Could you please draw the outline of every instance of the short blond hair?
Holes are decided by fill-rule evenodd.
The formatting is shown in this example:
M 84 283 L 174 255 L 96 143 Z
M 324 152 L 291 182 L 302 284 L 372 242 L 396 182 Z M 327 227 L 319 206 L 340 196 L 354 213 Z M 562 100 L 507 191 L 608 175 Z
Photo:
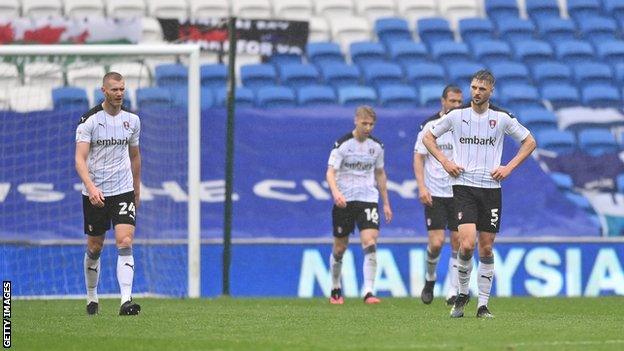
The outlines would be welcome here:
M 102 83 L 104 84 L 109 80 L 121 81 L 125 79 L 123 77 L 120 73 L 111 71 L 112 72 L 109 72 L 104 75 Z
M 371 117 L 375 122 L 377 119 L 376 113 L 374 110 L 371 106 L 366 105 L 362 105 L 357 108 L 355 113 L 356 117 Z

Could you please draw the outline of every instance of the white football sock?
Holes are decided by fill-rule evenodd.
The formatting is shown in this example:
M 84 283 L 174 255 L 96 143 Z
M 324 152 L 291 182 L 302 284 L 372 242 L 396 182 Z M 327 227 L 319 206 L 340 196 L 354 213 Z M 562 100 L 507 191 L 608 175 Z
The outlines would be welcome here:
M 117 272 L 117 276 L 121 294 L 121 304 L 131 299 L 132 288 L 135 264 L 132 254 L 132 248 L 131 247 L 127 248 L 119 248 L 118 251 Z
M 95 254 L 87 250 L 84 257 L 84 267 L 85 283 L 87 291 L 87 302 L 98 302 L 97 288 L 99 280 L 100 270 L 100 254 Z
M 330 266 L 332 278 L 332 289 L 337 289 L 341 288 L 341 278 L 342 260 L 342 256 L 338 257 L 333 253 L 330 256 Z
M 449 286 L 447 294 L 447 300 L 453 296 L 457 295 L 458 286 L 457 263 L 457 252 L 453 251 L 449 260 L 448 270 L 449 282 Z
M 494 257 L 493 256 L 489 257 L 480 257 L 480 263 L 478 269 L 478 286 L 479 292 L 478 303 L 478 307 L 488 304 L 491 289 L 494 276 Z
M 431 252 L 429 247 L 427 247 L 427 257 L 426 262 L 427 268 L 426 275 L 425 277 L 426 281 L 434 281 L 437 279 L 437 275 L 436 271 L 440 256 L 439 251 L 437 256 L 433 256 Z
M 458 255 L 457 263 L 458 269 L 457 267 L 458 273 L 458 293 L 469 295 L 469 291 L 470 279 L 473 266 L 472 261 L 472 254 L 464 256 L 461 252 Z
M 373 293 L 374 282 L 376 274 L 377 267 L 376 252 L 376 245 L 370 245 L 364 249 L 363 271 L 364 279 L 364 296 L 368 293 Z

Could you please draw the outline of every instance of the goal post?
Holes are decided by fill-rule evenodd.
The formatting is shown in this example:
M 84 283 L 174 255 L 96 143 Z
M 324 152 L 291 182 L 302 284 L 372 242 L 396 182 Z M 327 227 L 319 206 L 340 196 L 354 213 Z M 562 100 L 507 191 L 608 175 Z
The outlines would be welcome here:
M 151 55 L 158 56 L 171 56 L 186 57 L 188 70 L 188 100 L 187 114 L 188 118 L 187 145 L 187 160 L 188 198 L 186 223 L 188 251 L 188 275 L 187 296 L 193 298 L 199 297 L 201 290 L 200 258 L 201 246 L 201 206 L 200 202 L 201 174 L 201 154 L 200 75 L 200 46 L 195 44 L 164 44 L 144 45 L 139 45 L 0 45 L 0 59 L 5 60 L 15 57 L 47 57 L 51 56 L 108 57 L 122 56 L 147 57 Z M 143 124 L 149 124 L 149 120 L 142 120 Z

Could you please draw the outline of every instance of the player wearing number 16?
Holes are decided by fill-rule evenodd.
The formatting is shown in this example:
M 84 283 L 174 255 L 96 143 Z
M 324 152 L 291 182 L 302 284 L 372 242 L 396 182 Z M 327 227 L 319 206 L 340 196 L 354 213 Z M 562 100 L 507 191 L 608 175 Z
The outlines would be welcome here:
M 75 167 L 83 185 L 83 197 L 84 230 L 87 237 L 87 247 L 84 259 L 84 271 L 87 294 L 87 314 L 92 315 L 97 314 L 99 309 L 97 291 L 100 272 L 100 257 L 106 233 L 113 225 L 118 253 L 117 266 L 117 276 L 121 293 L 120 315 L 137 315 L 141 307 L 132 300 L 131 295 L 135 266 L 132 250 L 136 219 L 136 212 L 139 206 L 140 178 L 141 159 L 139 149 L 140 121 L 138 116 L 125 110 L 122 106 L 125 89 L 124 79 L 119 73 L 109 72 L 103 78 L 104 101 L 81 116 L 76 132 Z
M 330 267 L 332 279 L 332 288 L 329 300 L 331 304 L 344 304 L 341 286 L 341 277 L 342 259 L 348 245 L 350 234 L 354 232 L 357 223 L 364 255 L 363 265 L 364 285 L 363 295 L 365 304 L 376 304 L 381 301 L 374 295 L 374 283 L 377 265 L 376 258 L 376 244 L 379 233 L 378 197 L 382 197 L 384 217 L 388 224 L 393 218 L 387 191 L 387 180 L 384 168 L 384 151 L 383 144 L 371 135 L 377 118 L 374 110 L 367 106 L 359 106 L 356 111 L 354 121 L 355 129 L 337 140 L 330 154 L 326 178 L 333 197 L 334 203 L 332 212 L 334 241 L 332 253 L 330 257 Z

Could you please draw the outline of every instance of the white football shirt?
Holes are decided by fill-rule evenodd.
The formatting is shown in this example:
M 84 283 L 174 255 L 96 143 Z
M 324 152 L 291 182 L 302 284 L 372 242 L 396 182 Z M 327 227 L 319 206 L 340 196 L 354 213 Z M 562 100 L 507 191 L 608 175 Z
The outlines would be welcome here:
M 375 180 L 374 173 L 375 169 L 380 169 L 384 167 L 384 153 L 383 144 L 372 136 L 361 142 L 356 139 L 351 132 L 350 132 L 335 142 L 334 147 L 330 154 L 328 165 L 334 168 L 336 172 L 337 184 L 338 188 L 345 197 L 347 201 L 378 202 L 378 191 Z
M 425 131 L 430 130 L 433 125 L 441 118 L 438 113 L 426 121 L 422 129 L 418 134 L 414 149 L 415 153 L 426 155 L 424 159 L 424 177 L 425 184 L 432 196 L 437 197 L 453 197 L 452 186 L 450 176 L 444 169 L 441 163 L 432 155 L 428 151 L 422 141 Z M 449 133 L 445 133 L 436 139 L 437 147 L 444 153 L 446 157 L 452 160 L 454 159 L 454 155 L 453 136 Z
M 132 191 L 134 190 L 128 146 L 139 146 L 140 120 L 138 116 L 122 109 L 120 113 L 115 116 L 110 115 L 104 111 L 102 106 L 98 105 L 83 115 L 80 120 L 76 133 L 76 142 L 90 142 L 90 149 L 87 163 L 91 180 L 102 191 L 104 196 L 112 196 Z M 83 195 L 89 195 L 83 183 Z
M 504 136 L 508 134 L 520 143 L 531 133 L 523 126 L 510 113 L 491 105 L 483 114 L 478 114 L 469 106 L 464 106 L 460 108 L 451 110 L 431 127 L 432 135 L 439 137 L 448 131 L 452 132 L 455 148 L 455 163 L 464 168 L 464 172 L 456 178 L 451 178 L 453 185 L 463 185 L 482 188 L 500 188 L 500 182 L 493 179 L 490 173 L 501 164 Z

